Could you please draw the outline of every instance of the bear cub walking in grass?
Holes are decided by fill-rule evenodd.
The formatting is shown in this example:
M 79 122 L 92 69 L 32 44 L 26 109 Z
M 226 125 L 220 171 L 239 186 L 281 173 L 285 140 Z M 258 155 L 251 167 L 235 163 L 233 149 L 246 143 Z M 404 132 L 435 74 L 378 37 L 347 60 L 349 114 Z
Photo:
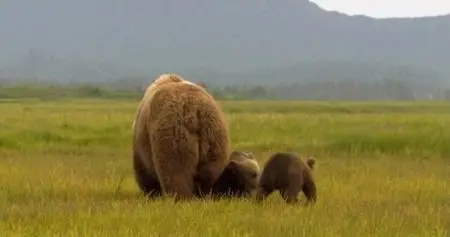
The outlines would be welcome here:
M 314 204 L 317 198 L 315 181 L 314 181 L 312 173 L 315 162 L 315 158 L 308 158 L 305 162 L 293 153 L 277 152 L 271 156 L 265 165 L 260 177 L 256 195 L 256 199 L 259 203 L 262 201 L 273 192 L 278 190 L 285 201 L 290 204 L 298 203 L 298 195 L 302 190 L 307 200 L 307 204 Z

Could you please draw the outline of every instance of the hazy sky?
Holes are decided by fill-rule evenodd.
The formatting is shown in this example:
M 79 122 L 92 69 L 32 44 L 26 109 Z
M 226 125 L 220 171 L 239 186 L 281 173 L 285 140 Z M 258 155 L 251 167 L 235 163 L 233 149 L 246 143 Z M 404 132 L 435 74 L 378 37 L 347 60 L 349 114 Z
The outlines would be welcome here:
M 357 14 L 361 14 L 379 18 L 392 17 L 424 16 L 431 15 L 438 15 L 450 13 L 450 0 L 311 0 L 317 3 L 318 5 L 327 10 L 333 10 L 343 12 L 352 15 Z

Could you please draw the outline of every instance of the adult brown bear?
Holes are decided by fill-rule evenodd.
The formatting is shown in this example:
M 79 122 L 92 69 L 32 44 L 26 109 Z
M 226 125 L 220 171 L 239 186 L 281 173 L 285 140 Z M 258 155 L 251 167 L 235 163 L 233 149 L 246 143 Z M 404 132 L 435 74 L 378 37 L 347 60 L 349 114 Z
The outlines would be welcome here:
M 178 199 L 193 198 L 198 190 L 202 193 L 207 193 L 228 163 L 230 154 L 228 125 L 224 114 L 219 105 L 205 89 L 184 79 L 177 74 L 163 74 L 149 86 L 138 108 L 133 126 L 134 133 L 133 140 L 133 152 L 134 168 L 138 185 L 145 194 L 158 196 L 164 194 L 174 196 Z

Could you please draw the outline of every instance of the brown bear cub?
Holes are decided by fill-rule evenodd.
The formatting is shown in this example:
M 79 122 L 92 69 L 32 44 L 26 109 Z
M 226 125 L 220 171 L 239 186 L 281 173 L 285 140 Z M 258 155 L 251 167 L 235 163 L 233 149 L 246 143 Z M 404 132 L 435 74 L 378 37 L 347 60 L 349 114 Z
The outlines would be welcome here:
M 251 153 L 244 152 L 240 151 L 233 151 L 231 154 L 229 163 L 218 179 L 214 184 L 211 193 L 212 198 L 227 197 L 246 197 L 250 196 L 252 192 L 256 190 L 259 176 L 260 172 L 260 168 L 258 163 Z
M 313 169 L 315 162 L 315 158 L 308 158 L 305 162 L 293 153 L 277 152 L 271 156 L 265 165 L 260 178 L 258 188 L 256 195 L 256 199 L 259 203 L 262 201 L 273 192 L 278 190 L 285 201 L 290 204 L 293 204 L 299 202 L 297 196 L 302 190 L 307 200 L 307 204 L 312 204 L 316 202 L 316 186 L 312 174 Z

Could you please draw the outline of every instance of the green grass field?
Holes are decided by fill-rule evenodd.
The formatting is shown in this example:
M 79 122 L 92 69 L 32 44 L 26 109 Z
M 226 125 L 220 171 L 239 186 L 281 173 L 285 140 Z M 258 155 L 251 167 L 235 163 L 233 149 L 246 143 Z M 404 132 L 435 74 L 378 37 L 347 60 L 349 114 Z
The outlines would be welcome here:
M 138 101 L 86 100 L 61 101 L 0 101 L 0 236 L 202 236 L 343 236 L 406 236 L 423 236 L 442 237 L 450 235 L 450 103 L 403 103 L 287 102 L 223 102 L 229 120 L 233 148 L 255 152 L 262 166 L 272 151 L 293 151 L 306 155 L 313 155 L 317 160 L 316 180 L 318 188 L 318 203 L 312 208 L 286 205 L 276 192 L 261 206 L 249 200 L 195 201 L 174 204 L 169 200 L 148 201 L 141 196 L 134 181 L 131 165 L 131 126 Z

